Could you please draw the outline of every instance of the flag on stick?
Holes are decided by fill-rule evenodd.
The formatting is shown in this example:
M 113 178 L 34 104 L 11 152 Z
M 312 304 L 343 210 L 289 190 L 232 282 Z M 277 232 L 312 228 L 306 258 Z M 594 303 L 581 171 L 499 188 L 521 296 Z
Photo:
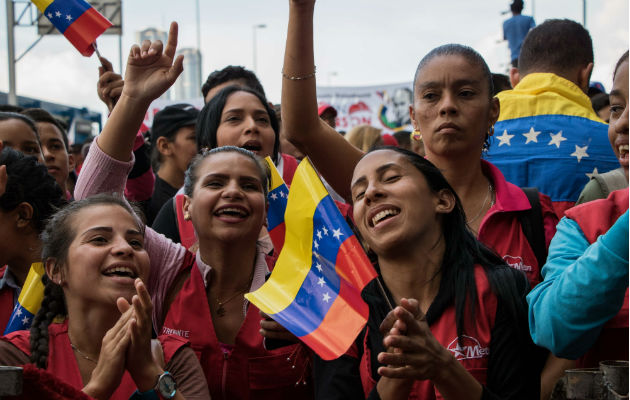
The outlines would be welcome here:
M 271 172 L 271 183 L 268 195 L 268 202 L 269 206 L 267 214 L 267 229 L 272 242 L 277 252 L 280 252 L 284 244 L 285 234 L 285 212 L 287 205 L 289 190 L 271 159 L 268 155 L 264 160 L 268 165 Z
M 43 15 L 47 17 L 59 32 L 65 36 L 83 56 L 89 57 L 93 54 L 94 50 L 93 44 L 99 36 L 109 28 L 112 24 L 110 21 L 93 8 L 90 4 L 83 0 L 31 0 Z
M 344 354 L 366 323 L 369 312 L 368 306 L 361 298 L 361 290 L 377 275 L 357 239 L 327 192 L 309 160 L 305 159 L 299 165 L 294 176 L 289 194 L 285 215 L 286 232 L 284 245 L 269 280 L 257 291 L 245 295 L 247 299 L 299 338 L 325 360 L 331 360 Z
M 12 332 L 20 330 L 26 330 L 30 328 L 35 315 L 39 311 L 44 295 L 44 286 L 42 281 L 42 277 L 45 273 L 43 263 L 40 262 L 32 264 L 26 279 L 4 333 L 6 335 Z

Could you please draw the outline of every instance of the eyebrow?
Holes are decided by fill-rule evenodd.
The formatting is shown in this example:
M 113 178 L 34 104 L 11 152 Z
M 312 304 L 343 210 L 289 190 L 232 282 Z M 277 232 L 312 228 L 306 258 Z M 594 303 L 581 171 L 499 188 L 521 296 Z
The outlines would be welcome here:
M 387 170 L 395 167 L 399 167 L 399 165 L 393 162 L 392 162 L 381 165 L 376 170 L 376 171 L 379 175 L 383 173 Z M 361 177 L 351 184 L 351 189 L 357 185 L 367 180 L 366 176 L 361 176 Z
M 459 79 L 453 83 L 457 86 L 472 85 L 476 85 L 480 84 L 481 80 L 467 79 Z M 428 82 L 420 83 L 417 88 L 421 90 L 429 88 L 439 87 L 443 86 L 441 82 L 435 81 L 430 81 Z
M 616 96 L 617 96 L 621 97 L 622 95 L 621 91 L 619 89 L 615 89 L 613 90 L 609 93 L 609 97 Z
M 110 233 L 114 231 L 112 227 L 104 226 L 98 226 L 89 229 L 84 232 L 83 232 L 82 236 L 84 236 L 90 233 L 95 232 L 106 232 Z M 128 229 L 125 234 L 129 234 L 143 236 L 142 232 L 139 231 L 135 229 Z

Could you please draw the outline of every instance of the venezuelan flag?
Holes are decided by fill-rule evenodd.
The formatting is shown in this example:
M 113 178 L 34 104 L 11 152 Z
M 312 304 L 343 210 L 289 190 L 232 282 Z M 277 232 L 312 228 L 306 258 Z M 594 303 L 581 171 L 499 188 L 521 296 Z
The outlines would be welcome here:
M 376 273 L 358 241 L 340 213 L 309 161 L 305 159 L 299 165 L 294 176 L 289 194 L 285 215 L 286 232 L 284 245 L 270 278 L 259 290 L 245 295 L 247 299 L 299 338 L 325 360 L 335 359 L 345 353 L 366 323 L 369 312 L 368 307 L 362 299 L 360 293 L 364 286 L 375 277 Z
M 31 325 L 35 315 L 39 311 L 44 295 L 44 286 L 42 281 L 42 277 L 45 273 L 43 263 L 40 262 L 32 264 L 28 275 L 21 291 L 8 324 L 3 335 L 16 331 L 29 329 Z
M 513 90 L 503 91 L 497 95 L 500 102 L 500 116 L 495 126 L 493 142 L 485 158 L 500 169 L 507 181 L 521 187 L 537 187 L 539 191 L 551 197 L 556 209 L 562 202 L 570 207 L 576 200 L 593 173 L 602 173 L 619 167 L 607 137 L 608 125 L 598 117 L 593 110 L 589 99 L 576 85 L 552 73 L 533 73 L 525 76 Z
M 266 156 L 265 161 L 268 165 L 271 172 L 271 183 L 268 195 L 268 201 L 269 207 L 267 213 L 267 228 L 274 247 L 278 253 L 282 249 L 285 237 L 285 224 L 284 220 L 288 197 L 289 190 L 279 173 L 270 157 Z
M 31 0 L 43 15 L 47 17 L 59 32 L 63 34 L 75 47 L 83 56 L 91 56 L 94 51 L 93 44 L 98 37 L 110 27 L 112 23 L 97 11 L 89 4 L 83 0 Z

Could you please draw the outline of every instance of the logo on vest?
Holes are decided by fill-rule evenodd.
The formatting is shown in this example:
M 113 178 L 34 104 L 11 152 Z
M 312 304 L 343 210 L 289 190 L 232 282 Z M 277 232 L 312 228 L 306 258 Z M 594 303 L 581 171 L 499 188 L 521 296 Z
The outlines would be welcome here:
M 523 259 L 519 256 L 515 256 L 505 255 L 503 258 L 508 265 L 514 269 L 526 272 L 529 272 L 533 270 L 532 266 L 527 265 L 523 263 Z
M 457 360 L 473 359 L 486 358 L 489 354 L 489 348 L 481 346 L 477 339 L 466 335 L 462 335 L 461 346 L 457 338 L 452 341 L 448 346 L 447 349 L 452 352 Z
M 162 333 L 160 334 L 167 335 L 174 335 L 179 336 L 185 338 L 190 338 L 190 332 L 191 331 L 187 330 L 174 329 L 163 326 Z

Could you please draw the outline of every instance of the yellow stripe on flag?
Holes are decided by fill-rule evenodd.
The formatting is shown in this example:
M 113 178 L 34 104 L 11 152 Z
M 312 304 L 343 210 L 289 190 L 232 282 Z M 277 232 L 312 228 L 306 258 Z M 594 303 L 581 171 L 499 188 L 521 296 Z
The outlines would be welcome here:
M 271 172 L 271 179 L 269 192 L 275 189 L 285 183 L 279 173 L 276 167 L 273 162 L 269 156 L 268 156 L 264 159 L 268 166 Z
M 44 286 L 42 282 L 42 276 L 45 274 L 43 262 L 32 263 L 30 270 L 18 299 L 18 301 L 24 309 L 28 310 L 31 314 L 35 315 L 41 306 L 44 295 Z
M 46 9 L 54 0 L 31 0 L 34 5 L 38 8 L 41 13 L 44 13 Z
M 312 220 L 316 207 L 324 197 L 329 195 L 307 157 L 299 165 L 293 178 L 289 193 L 285 217 L 286 234 L 284 245 L 274 268 L 272 277 L 260 288 L 256 291 L 245 295 L 246 298 L 264 312 L 268 314 L 275 314 L 288 307 L 295 298 L 312 265 L 313 224 Z

